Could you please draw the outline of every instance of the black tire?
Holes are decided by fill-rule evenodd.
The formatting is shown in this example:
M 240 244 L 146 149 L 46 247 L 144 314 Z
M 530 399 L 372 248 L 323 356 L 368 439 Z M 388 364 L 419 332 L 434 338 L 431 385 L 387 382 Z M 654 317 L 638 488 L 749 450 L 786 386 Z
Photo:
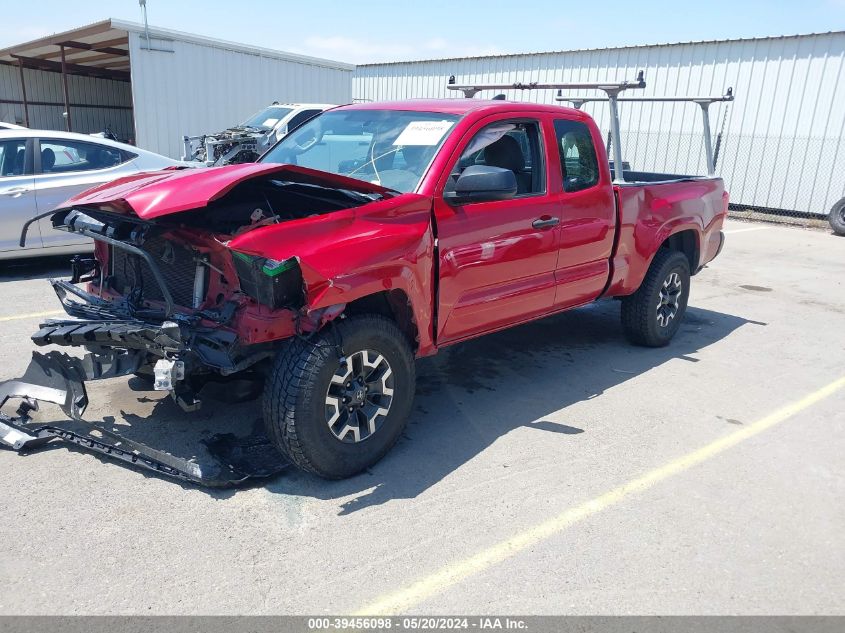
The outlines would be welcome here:
M 845 197 L 836 203 L 832 208 L 829 215 L 829 222 L 833 231 L 838 235 L 845 236 Z
M 360 315 L 341 320 L 319 332 L 310 339 L 295 338 L 278 354 L 265 384 L 263 400 L 264 420 L 268 435 L 282 453 L 301 469 L 328 479 L 342 479 L 356 474 L 378 462 L 392 447 L 402 434 L 411 410 L 415 388 L 414 356 L 408 341 L 393 321 L 378 315 Z M 369 350 L 383 356 L 391 373 L 392 395 L 386 415 L 380 417 L 380 426 L 369 436 L 356 442 L 358 434 L 340 439 L 328 424 L 332 413 L 327 401 L 332 380 L 336 373 L 345 370 L 340 361 L 341 356 L 351 359 L 363 350 Z M 347 415 L 337 407 L 339 414 Z
M 688 258 L 682 253 L 661 248 L 654 258 L 639 289 L 631 295 L 623 298 L 621 312 L 623 329 L 627 338 L 634 344 L 651 347 L 661 347 L 667 345 L 678 330 L 686 309 L 690 286 L 690 268 Z M 669 317 L 667 312 L 672 313 L 671 306 L 658 306 L 665 283 L 679 279 L 681 286 L 677 299 L 671 299 L 677 302 L 673 317 Z

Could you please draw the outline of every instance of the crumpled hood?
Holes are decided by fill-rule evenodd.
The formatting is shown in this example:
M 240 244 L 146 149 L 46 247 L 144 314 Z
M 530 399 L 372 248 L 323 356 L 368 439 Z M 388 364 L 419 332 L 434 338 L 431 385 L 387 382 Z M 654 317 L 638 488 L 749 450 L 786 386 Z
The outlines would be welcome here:
M 238 184 L 254 178 L 273 176 L 283 180 L 288 179 L 321 186 L 350 190 L 365 194 L 372 193 L 384 195 L 393 191 L 378 185 L 343 176 L 293 165 L 262 163 L 247 163 L 217 167 L 186 169 L 169 168 L 161 171 L 141 173 L 121 178 L 85 191 L 71 198 L 58 207 L 56 212 L 76 206 L 97 206 L 110 205 L 127 206 L 139 217 L 147 220 L 202 207 L 223 196 Z

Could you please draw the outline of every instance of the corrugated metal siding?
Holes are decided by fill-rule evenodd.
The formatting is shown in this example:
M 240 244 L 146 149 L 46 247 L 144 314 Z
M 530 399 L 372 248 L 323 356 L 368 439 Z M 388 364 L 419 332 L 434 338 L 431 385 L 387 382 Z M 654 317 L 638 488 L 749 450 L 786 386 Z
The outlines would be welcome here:
M 287 102 L 347 103 L 351 100 L 351 71 L 273 58 L 184 41 L 153 39 L 153 46 L 173 50 L 169 52 L 141 49 L 147 43 L 138 33 L 130 32 L 129 39 L 135 120 L 139 146 L 178 159 L 182 152 L 181 136 L 214 132 L 241 122 L 254 112 L 274 101 Z
M 840 142 L 845 128 L 845 32 L 815 35 L 474 58 L 358 66 L 353 77 L 353 97 L 365 100 L 385 100 L 427 97 L 456 97 L 445 88 L 448 76 L 456 75 L 458 83 L 567 82 L 633 79 L 640 68 L 646 71 L 647 88 L 626 95 L 661 95 L 720 94 L 731 85 L 738 96 L 732 104 L 714 104 L 710 111 L 714 136 L 725 126 L 717 170 L 730 188 L 732 202 L 761 207 L 825 214 L 836 200 L 845 196 L 845 143 Z M 692 104 L 621 104 L 623 154 L 635 169 L 681 173 L 704 173 L 704 160 L 699 107 Z M 509 99 L 554 104 L 553 91 L 506 91 Z M 609 126 L 606 103 L 584 105 L 606 134 Z M 583 91 L 571 91 L 572 95 L 596 94 Z
M 23 69 L 28 102 L 50 102 L 58 105 L 28 105 L 30 128 L 65 130 L 65 122 L 62 116 L 64 109 L 64 95 L 60 73 L 29 69 Z M 98 106 L 107 105 L 132 107 L 130 83 L 105 79 L 68 75 L 68 91 L 71 104 L 77 103 Z M 73 131 L 85 133 L 101 132 L 107 125 L 121 138 L 133 138 L 132 109 L 122 109 L 93 107 L 71 108 Z M 22 101 L 19 68 L 0 64 L 0 100 Z M 23 124 L 24 118 L 23 106 L 19 104 L 0 103 L 0 120 Z

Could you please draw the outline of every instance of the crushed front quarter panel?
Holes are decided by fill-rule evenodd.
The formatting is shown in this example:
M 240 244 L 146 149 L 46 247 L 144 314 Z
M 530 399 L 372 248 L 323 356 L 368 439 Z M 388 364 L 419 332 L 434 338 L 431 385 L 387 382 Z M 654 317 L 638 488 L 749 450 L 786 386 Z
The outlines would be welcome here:
M 385 291 L 399 290 L 404 292 L 410 302 L 420 337 L 418 354 L 423 355 L 433 352 L 431 329 L 433 302 L 433 263 L 434 241 L 431 223 L 431 197 L 414 194 L 402 194 L 395 197 L 374 202 L 355 208 L 315 217 L 266 226 L 249 231 L 229 241 L 227 246 L 234 251 L 270 258 L 279 261 L 295 258 L 301 268 L 306 294 L 306 308 L 310 311 L 350 302 L 362 297 Z

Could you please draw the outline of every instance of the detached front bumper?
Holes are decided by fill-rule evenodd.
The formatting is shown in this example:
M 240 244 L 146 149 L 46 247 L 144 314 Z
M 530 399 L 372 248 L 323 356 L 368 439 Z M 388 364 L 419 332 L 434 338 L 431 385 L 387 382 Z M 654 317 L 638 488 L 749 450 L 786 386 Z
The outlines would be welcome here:
M 47 354 L 34 353 L 31 364 L 21 379 L 0 383 L 0 410 L 12 399 L 20 399 L 21 403 L 15 415 L 11 416 L 0 411 L 0 445 L 22 453 L 31 451 L 53 440 L 61 440 L 93 452 L 175 479 L 212 487 L 233 486 L 252 478 L 273 476 L 285 468 L 287 463 L 266 438 L 248 438 L 243 442 L 231 437 L 211 439 L 219 444 L 225 442 L 223 458 L 207 465 L 180 458 L 128 439 L 99 426 L 93 426 L 93 433 L 80 432 L 77 425 L 59 422 L 44 424 L 33 423 L 29 414 L 39 409 L 39 402 L 55 403 L 71 418 L 79 421 L 88 403 L 84 382 L 129 374 L 138 369 L 138 355 L 128 352 L 101 357 L 91 354 L 78 358 L 54 351 Z
M 155 364 L 161 364 L 169 370 L 160 383 L 184 410 L 196 410 L 200 404 L 189 378 L 203 371 L 225 375 L 237 372 L 266 357 L 270 352 L 250 350 L 249 354 L 241 354 L 234 334 L 226 329 L 201 327 L 199 319 L 178 315 L 161 322 L 133 317 L 125 305 L 105 301 L 63 281 L 51 280 L 53 287 L 70 318 L 46 320 L 32 337 L 34 344 L 82 347 L 89 352 L 80 358 L 59 351 L 35 352 L 23 378 L 0 383 L 0 410 L 12 400 L 21 400 L 15 416 L 0 411 L 0 446 L 20 452 L 30 451 L 50 441 L 59 440 L 173 478 L 213 487 L 232 486 L 251 478 L 273 476 L 289 465 L 265 436 L 261 435 L 240 440 L 227 434 L 212 440 L 219 458 L 205 465 L 182 459 L 120 436 L 95 424 L 91 433 L 78 430 L 88 403 L 86 382 L 129 375 Z M 38 409 L 40 402 L 57 404 L 72 421 L 40 424 L 32 422 L 30 413 Z
M 85 381 L 125 375 L 137 370 L 140 364 L 140 355 L 130 353 L 112 354 L 105 358 L 90 354 L 80 359 L 55 351 L 47 354 L 33 353 L 32 360 L 24 376 L 19 379 L 0 383 L 0 409 L 12 399 L 20 399 L 21 403 L 14 417 L 0 412 L 0 445 L 19 452 L 29 451 L 55 439 L 60 439 L 77 445 L 169 476 L 192 481 L 201 481 L 204 475 L 197 465 L 171 456 L 120 437 L 103 428 L 97 428 L 98 436 L 82 433 L 61 422 L 41 425 L 32 423 L 30 413 L 37 410 L 42 402 L 57 404 L 64 413 L 75 420 L 80 420 L 88 403 Z

